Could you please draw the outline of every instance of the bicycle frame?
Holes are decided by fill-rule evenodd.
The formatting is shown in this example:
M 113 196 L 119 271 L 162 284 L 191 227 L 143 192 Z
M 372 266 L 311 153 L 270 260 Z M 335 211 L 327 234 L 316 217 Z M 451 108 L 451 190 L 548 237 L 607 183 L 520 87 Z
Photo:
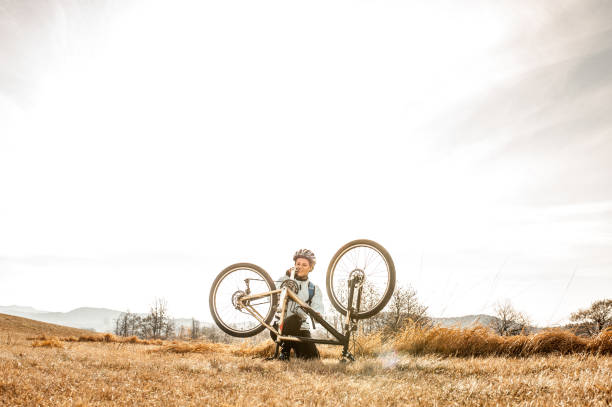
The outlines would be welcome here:
M 354 357 L 348 350 L 351 332 L 356 330 L 355 319 L 352 318 L 353 313 L 358 313 L 359 309 L 362 291 L 362 287 L 357 278 L 351 278 L 348 283 L 348 303 L 345 321 L 343 328 L 344 334 L 339 332 L 318 313 L 302 300 L 291 290 L 286 286 L 282 288 L 254 295 L 248 295 L 241 297 L 238 301 L 239 306 L 248 312 L 268 329 L 268 330 L 277 335 L 275 357 L 278 356 L 280 341 L 307 342 L 343 346 L 342 358 L 354 361 Z M 304 310 L 312 319 L 320 324 L 330 333 L 335 337 L 335 340 L 311 338 L 289 335 L 283 335 L 283 326 L 289 300 L 294 302 Z M 279 294 L 280 292 L 280 300 L 281 312 L 278 330 L 266 322 L 261 314 L 250 305 L 250 301 L 269 296 Z M 354 292 L 357 285 L 356 307 L 352 305 L 354 296 Z M 294 271 L 292 271 L 290 278 L 294 279 Z

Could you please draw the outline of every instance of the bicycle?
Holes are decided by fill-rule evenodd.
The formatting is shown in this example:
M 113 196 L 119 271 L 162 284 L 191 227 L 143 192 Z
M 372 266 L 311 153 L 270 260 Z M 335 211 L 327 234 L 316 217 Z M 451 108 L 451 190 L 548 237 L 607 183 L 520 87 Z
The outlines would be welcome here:
M 274 358 L 278 357 L 280 341 L 298 341 L 343 346 L 341 361 L 345 362 L 356 360 L 348 350 L 351 333 L 356 331 L 358 320 L 369 318 L 381 311 L 391 298 L 395 287 L 395 267 L 390 255 L 384 247 L 372 240 L 358 239 L 347 243 L 336 252 L 329 263 L 326 276 L 326 288 L 329 299 L 334 308 L 344 316 L 343 333 L 339 332 L 318 313 L 296 295 L 298 286 L 294 279 L 295 269 L 291 269 L 290 279 L 285 280 L 278 289 L 271 277 L 263 268 L 251 263 L 236 263 L 222 270 L 215 279 L 211 288 L 209 299 L 210 311 L 215 322 L 221 330 L 234 337 L 248 337 L 253 336 L 267 329 L 276 335 L 276 347 Z M 311 317 L 315 321 L 325 328 L 335 339 L 308 338 L 283 334 L 283 324 L 289 300 L 293 301 Z M 280 305 L 280 316 L 278 329 L 270 324 Z

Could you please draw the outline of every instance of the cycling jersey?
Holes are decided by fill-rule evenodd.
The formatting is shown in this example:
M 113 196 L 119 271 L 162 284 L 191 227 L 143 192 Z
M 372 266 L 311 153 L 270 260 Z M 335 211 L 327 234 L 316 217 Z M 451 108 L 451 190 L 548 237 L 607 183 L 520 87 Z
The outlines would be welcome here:
M 303 321 L 301 327 L 302 330 L 306 330 L 310 329 L 310 325 L 308 315 L 293 301 L 289 300 L 285 318 L 295 314 L 301 317 Z M 324 314 L 324 309 L 322 292 L 319 286 L 315 285 L 314 295 L 310 305 L 314 311 L 320 314 Z M 297 296 L 304 302 L 308 303 L 309 297 L 309 280 L 299 281 L 301 280 L 295 280 L 298 285 L 298 291 Z M 278 288 L 283 282 L 284 281 L 290 278 L 284 275 L 275 281 Z M 276 313 L 275 319 L 277 322 L 280 318 L 281 307 L 279 306 Z

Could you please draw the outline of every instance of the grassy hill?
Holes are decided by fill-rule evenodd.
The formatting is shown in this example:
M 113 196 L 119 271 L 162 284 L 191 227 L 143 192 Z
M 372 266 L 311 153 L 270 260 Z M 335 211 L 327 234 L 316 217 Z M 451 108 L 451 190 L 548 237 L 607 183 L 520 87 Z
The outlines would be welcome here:
M 459 357 L 433 353 L 417 355 L 394 350 L 379 342 L 380 350 L 358 358 L 357 362 L 347 365 L 338 362 L 336 349 L 322 347 L 324 359 L 317 361 L 266 362 L 262 357 L 271 350 L 270 344 L 254 346 L 246 342 L 234 345 L 199 342 L 156 342 L 152 344 L 132 343 L 108 334 L 96 336 L 104 340 L 81 342 L 75 336 L 86 335 L 91 338 L 93 333 L 0 314 L 0 406 L 38 405 L 43 406 L 208 406 L 360 405 L 385 406 L 416 405 L 423 406 L 446 405 L 476 406 L 491 405 L 531 405 L 552 406 L 567 405 L 608 406 L 612 404 L 612 357 L 599 354 L 579 353 L 564 355 L 555 352 L 524 357 Z M 484 332 L 445 330 L 429 332 L 442 341 L 453 331 L 468 343 Z M 45 335 L 47 339 L 34 338 L 30 335 Z
M 33 336 L 47 334 L 45 335 L 60 336 L 76 336 L 90 334 L 91 332 L 85 330 L 47 323 L 16 316 L 12 316 L 4 314 L 0 314 L 0 337 L 13 335 L 14 336 Z
M 123 313 L 121 311 L 104 308 L 82 307 L 66 312 L 53 312 L 38 310 L 28 306 L 13 306 L 0 306 L 0 314 L 17 316 L 47 323 L 89 330 L 97 332 L 113 332 L 115 327 L 115 320 Z M 178 332 L 182 326 L 190 329 L 193 321 L 189 318 L 175 318 L 174 323 Z M 212 327 L 211 323 L 204 322 L 200 321 L 200 327 Z M 147 314 L 138 314 L 143 317 Z

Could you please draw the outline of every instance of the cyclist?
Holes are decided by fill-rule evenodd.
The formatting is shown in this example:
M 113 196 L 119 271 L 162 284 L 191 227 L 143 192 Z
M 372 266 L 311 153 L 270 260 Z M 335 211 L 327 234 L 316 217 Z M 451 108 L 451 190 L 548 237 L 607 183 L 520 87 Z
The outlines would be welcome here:
M 313 252 L 307 249 L 301 249 L 296 251 L 293 257 L 295 270 L 295 277 L 298 287 L 297 296 L 303 301 L 309 304 L 317 313 L 322 314 L 324 310 L 322 292 L 319 287 L 310 282 L 308 275 L 313 269 L 316 263 L 316 258 Z M 304 310 L 293 301 L 289 301 L 284 321 L 282 335 L 288 335 L 306 337 L 311 337 L 308 316 Z M 291 349 L 294 349 L 296 357 L 306 359 L 320 358 L 318 350 L 314 343 L 308 342 L 283 341 L 281 344 L 281 352 L 278 359 L 285 360 L 289 360 Z M 275 321 L 273 325 L 277 330 L 281 312 L 280 307 L 277 311 Z M 283 281 L 289 279 L 291 268 L 278 281 Z M 276 335 L 271 333 L 272 340 L 276 340 Z

